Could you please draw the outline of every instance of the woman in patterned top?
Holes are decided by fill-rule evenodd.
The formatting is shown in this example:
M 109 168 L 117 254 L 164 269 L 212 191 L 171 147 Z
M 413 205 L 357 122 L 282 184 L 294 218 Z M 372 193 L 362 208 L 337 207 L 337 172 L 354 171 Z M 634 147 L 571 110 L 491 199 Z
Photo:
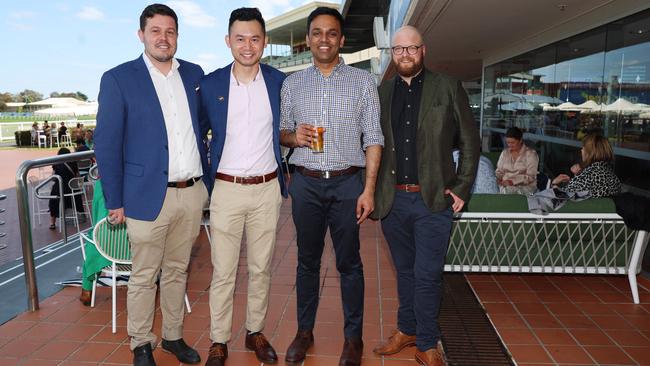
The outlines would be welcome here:
M 572 168 L 576 175 L 572 178 L 565 174 L 561 174 L 555 178 L 552 182 L 554 186 L 565 182 L 569 182 L 564 189 L 569 192 L 590 191 L 592 198 L 607 197 L 620 193 L 621 189 L 621 185 L 620 181 L 613 171 L 610 164 L 613 158 L 613 151 L 607 139 L 601 135 L 592 134 L 585 137 L 583 141 L 583 146 L 581 150 L 582 160 L 580 167 L 576 169 Z

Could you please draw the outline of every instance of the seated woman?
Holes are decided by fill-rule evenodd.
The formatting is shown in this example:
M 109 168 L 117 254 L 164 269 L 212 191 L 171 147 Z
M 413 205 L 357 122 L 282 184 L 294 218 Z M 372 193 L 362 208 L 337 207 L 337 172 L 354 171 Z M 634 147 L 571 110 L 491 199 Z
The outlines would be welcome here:
M 601 135 L 593 134 L 589 134 L 583 140 L 583 146 L 581 150 L 582 160 L 579 166 L 574 166 L 571 170 L 576 175 L 572 178 L 565 174 L 558 175 L 551 183 L 555 186 L 565 183 L 567 183 L 563 190 L 570 192 L 589 191 L 593 198 L 608 197 L 620 193 L 621 189 L 621 185 L 620 181 L 613 171 L 610 163 L 613 158 L 613 151 L 607 139 Z
M 535 150 L 527 147 L 523 141 L 523 133 L 518 127 L 511 127 L 506 132 L 505 137 L 507 148 L 503 150 L 497 163 L 496 175 L 500 193 L 509 194 L 531 194 L 537 191 L 536 182 L 537 178 L 539 158 Z

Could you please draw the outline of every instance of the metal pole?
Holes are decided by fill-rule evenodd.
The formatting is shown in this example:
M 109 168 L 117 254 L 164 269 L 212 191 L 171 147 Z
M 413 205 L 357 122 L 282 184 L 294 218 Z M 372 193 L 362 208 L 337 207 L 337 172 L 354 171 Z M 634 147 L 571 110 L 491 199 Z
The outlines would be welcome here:
M 31 169 L 60 163 L 90 159 L 94 156 L 94 150 L 76 153 L 59 155 L 52 157 L 24 161 L 18 168 L 16 174 L 16 192 L 18 213 L 20 228 L 23 257 L 23 262 L 28 299 L 28 311 L 35 311 L 39 309 L 39 302 L 33 252 L 33 241 L 31 229 L 31 219 L 29 203 L 29 198 L 27 190 L 27 175 Z M 67 241 L 67 232 L 64 223 L 63 227 L 64 239 Z M 63 192 L 62 182 L 59 181 L 61 192 Z M 63 210 L 60 214 L 65 214 Z

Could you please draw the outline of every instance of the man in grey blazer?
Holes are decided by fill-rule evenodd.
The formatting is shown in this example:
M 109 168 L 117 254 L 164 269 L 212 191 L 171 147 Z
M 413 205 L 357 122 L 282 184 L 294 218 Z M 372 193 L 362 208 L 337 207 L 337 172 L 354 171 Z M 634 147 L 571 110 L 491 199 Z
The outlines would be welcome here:
M 426 49 L 419 32 L 415 28 L 408 26 L 398 30 L 392 41 L 392 57 L 398 76 L 381 84 L 379 90 L 381 109 L 381 125 L 385 138 L 385 146 L 378 175 L 375 198 L 376 206 L 371 216 L 382 221 L 382 229 L 390 249 L 397 274 L 399 304 L 397 326 L 388 340 L 376 347 L 373 351 L 380 355 L 394 354 L 407 346 L 417 345 L 415 359 L 419 364 L 428 366 L 445 364 L 439 341 L 438 315 L 441 296 L 442 273 L 452 225 L 453 213 L 460 211 L 469 197 L 475 177 L 479 156 L 479 138 L 475 122 L 470 110 L 467 96 L 460 82 L 425 69 L 422 64 Z M 459 166 L 456 172 L 452 155 L 455 139 L 460 150 Z

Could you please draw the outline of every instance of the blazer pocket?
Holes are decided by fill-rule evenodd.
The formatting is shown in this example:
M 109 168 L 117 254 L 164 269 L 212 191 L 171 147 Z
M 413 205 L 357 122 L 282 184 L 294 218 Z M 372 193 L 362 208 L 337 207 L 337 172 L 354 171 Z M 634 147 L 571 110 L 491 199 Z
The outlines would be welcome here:
M 140 177 L 144 175 L 144 166 L 142 165 L 133 163 L 125 162 L 124 171 L 126 175 L 136 176 Z

